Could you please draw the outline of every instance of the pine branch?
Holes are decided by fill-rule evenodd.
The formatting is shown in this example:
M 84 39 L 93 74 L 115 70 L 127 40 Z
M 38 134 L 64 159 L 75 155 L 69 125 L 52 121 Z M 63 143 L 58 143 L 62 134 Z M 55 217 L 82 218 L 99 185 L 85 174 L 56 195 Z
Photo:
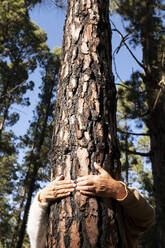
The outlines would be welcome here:
M 118 85 L 123 87 L 129 90 L 131 90 L 133 90 L 129 88 L 131 87 L 128 87 L 128 86 L 121 83 L 115 83 L 115 85 Z
M 125 150 L 128 154 L 132 154 L 141 156 L 145 157 L 149 157 L 151 154 L 151 152 L 146 153 L 133 151 L 129 150 Z
M 149 133 L 140 133 L 128 132 L 122 131 L 122 130 L 118 128 L 117 131 L 119 131 L 121 133 L 128 135 L 142 136 L 150 136 Z
M 117 71 L 117 68 L 115 58 L 115 56 L 116 48 L 115 51 L 114 51 L 112 56 L 114 65 L 115 72 L 118 79 L 122 82 L 123 82 L 123 81 L 119 75 Z
M 21 83 L 17 85 L 6 93 L 6 94 L 0 96 L 1 99 L 6 97 L 10 97 L 12 92 L 14 91 L 19 87 L 25 83 L 25 81 L 21 82 Z
M 119 46 L 116 50 L 118 50 L 118 52 L 121 47 L 122 43 L 123 43 L 128 50 L 129 52 L 135 60 L 139 66 L 143 68 L 145 71 L 145 66 L 139 61 L 131 50 L 125 41 L 126 41 L 126 37 L 127 38 L 129 34 L 128 34 L 124 37 L 121 32 L 117 29 L 115 25 L 112 21 L 111 19 L 111 22 L 114 27 L 115 28 L 111 30 L 114 31 L 116 31 L 121 37 L 122 38 L 121 42 Z

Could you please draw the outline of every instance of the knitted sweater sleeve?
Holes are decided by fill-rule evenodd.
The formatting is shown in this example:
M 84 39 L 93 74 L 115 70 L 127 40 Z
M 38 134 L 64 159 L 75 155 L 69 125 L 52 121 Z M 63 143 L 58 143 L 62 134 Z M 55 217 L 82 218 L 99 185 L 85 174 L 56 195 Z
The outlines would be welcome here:
M 48 207 L 48 203 L 40 203 L 38 200 L 38 194 L 37 194 L 34 199 L 30 207 L 27 224 L 27 233 L 28 235 L 30 240 L 30 244 L 31 248 L 44 248 L 46 244 L 47 227 L 48 219 L 47 209 Z

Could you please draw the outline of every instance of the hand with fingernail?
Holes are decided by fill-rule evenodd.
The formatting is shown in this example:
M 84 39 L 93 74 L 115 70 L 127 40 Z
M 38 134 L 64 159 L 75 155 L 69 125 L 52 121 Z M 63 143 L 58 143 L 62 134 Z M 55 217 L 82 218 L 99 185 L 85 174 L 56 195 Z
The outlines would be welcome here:
M 124 185 L 119 181 L 117 181 L 111 177 L 109 173 L 105 170 L 95 163 L 94 162 L 94 166 L 97 171 L 98 171 L 98 175 L 89 175 L 77 178 L 76 183 L 72 180 L 64 180 L 64 176 L 62 175 L 50 183 L 38 193 L 38 200 L 43 203 L 53 201 L 57 199 L 69 196 L 74 190 L 78 190 L 82 194 L 90 196 L 97 196 L 105 198 L 110 198 L 112 197 L 119 200 L 124 198 L 125 197 L 127 193 Z
M 110 174 L 96 163 L 94 163 L 94 166 L 97 171 L 98 171 L 98 175 L 89 175 L 81 177 L 80 176 L 77 180 L 77 183 L 76 190 L 79 190 L 81 194 L 87 195 L 90 196 L 96 196 L 104 198 L 111 198 L 111 197 L 119 200 L 124 198 L 125 197 L 127 193 L 125 187 L 121 182 L 116 180 L 112 178 Z
M 55 180 L 50 183 L 44 188 L 40 191 L 38 195 L 38 199 L 41 203 L 53 201 L 59 198 L 61 198 L 69 196 L 75 189 L 76 185 L 73 180 L 64 180 L 64 176 L 62 175 L 58 177 Z

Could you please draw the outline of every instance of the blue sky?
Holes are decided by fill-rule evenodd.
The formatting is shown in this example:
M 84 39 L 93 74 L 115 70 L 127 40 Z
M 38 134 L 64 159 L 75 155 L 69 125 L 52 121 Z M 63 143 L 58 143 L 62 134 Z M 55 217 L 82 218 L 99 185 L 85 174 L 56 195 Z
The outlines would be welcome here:
M 31 15 L 31 19 L 38 24 L 39 27 L 44 30 L 47 34 L 47 39 L 48 37 L 47 43 L 51 50 L 55 47 L 62 47 L 63 28 L 65 19 L 65 9 L 57 8 L 53 5 L 49 5 L 43 4 L 45 5 L 38 5 L 32 10 Z M 26 94 L 30 97 L 31 107 L 22 107 L 16 106 L 14 110 L 19 111 L 20 115 L 20 121 L 11 129 L 18 135 L 23 135 L 28 127 L 29 125 L 29 120 L 31 120 L 33 113 L 32 113 L 37 103 L 39 90 L 38 88 L 41 82 L 40 77 L 39 68 L 29 78 L 35 82 L 35 90 Z M 118 73 L 123 81 L 128 79 L 131 73 L 139 68 L 137 64 L 128 51 L 125 47 L 122 47 L 120 51 L 115 58 Z M 112 19 L 118 29 L 124 34 L 124 32 L 119 15 L 115 15 Z M 113 51 L 120 43 L 120 38 L 117 33 L 113 32 L 112 43 Z M 139 60 L 141 60 L 141 49 L 137 49 L 134 53 Z M 115 82 L 120 83 L 119 79 L 115 75 Z

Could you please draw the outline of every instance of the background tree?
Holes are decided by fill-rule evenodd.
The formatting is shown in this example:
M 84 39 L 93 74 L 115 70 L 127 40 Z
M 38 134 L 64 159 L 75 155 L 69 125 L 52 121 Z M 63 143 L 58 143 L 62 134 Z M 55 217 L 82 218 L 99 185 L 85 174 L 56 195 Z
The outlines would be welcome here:
M 19 119 L 20 112 L 18 112 L 16 107 L 17 105 L 28 106 L 30 105 L 29 98 L 25 97 L 26 92 L 33 89 L 34 84 L 32 81 L 28 82 L 29 75 L 37 68 L 37 61 L 42 62 L 43 57 L 49 50 L 45 42 L 46 40 L 46 34 L 35 23 L 31 22 L 25 5 L 23 0 L 15 1 L 10 1 L 4 0 L 0 2 L 0 155 L 1 187 L 0 202 L 1 214 L 0 221 L 1 225 L 0 232 L 0 244 L 3 247 L 9 247 L 14 229 L 15 223 L 15 215 L 18 211 L 17 206 L 17 201 L 12 202 L 12 201 L 16 194 L 17 182 L 21 174 L 21 168 L 18 162 L 18 149 L 17 145 L 18 141 L 18 137 L 10 129 Z
M 18 113 L 13 113 L 9 117 L 9 109 L 12 104 L 20 104 L 24 105 L 29 104 L 28 98 L 22 98 L 28 89 L 32 89 L 34 83 L 30 82 L 27 82 L 30 73 L 33 72 L 37 65 L 37 60 L 41 59 L 44 53 L 48 51 L 48 48 L 45 42 L 46 40 L 46 35 L 35 23 L 31 22 L 27 13 L 24 3 L 24 1 L 20 0 L 15 3 L 15 1 L 8 1 L 4 0 L 6 1 L 1 1 L 0 8 L 0 74 L 0 94 L 1 98 L 0 103 L 0 135 L 1 135 L 6 121 L 13 125 L 19 119 Z
M 135 77 L 134 73 L 131 80 L 126 82 L 128 86 L 124 87 L 121 84 L 118 88 L 118 113 L 117 117 L 118 123 L 118 129 L 120 142 L 121 154 L 121 161 L 124 180 L 128 182 L 128 185 L 133 186 L 135 183 L 141 191 L 145 194 L 149 201 L 154 205 L 153 196 L 153 187 L 152 172 L 147 168 L 151 167 L 147 164 L 151 161 L 149 159 L 150 151 L 150 142 L 148 129 L 140 119 L 136 118 L 141 115 L 145 107 L 145 103 L 141 93 L 143 90 L 144 85 L 142 81 L 139 83 L 139 77 Z M 134 131 L 135 127 L 131 127 L 136 123 L 136 132 Z M 139 108 L 141 104 L 144 108 Z M 140 129 L 143 132 L 139 132 Z M 134 79 L 138 79 L 137 81 Z
M 157 225 L 156 224 L 155 241 L 148 247 L 164 247 L 164 236 L 162 235 L 165 229 L 164 220 L 165 199 L 162 190 L 164 187 L 164 159 L 165 155 L 163 147 L 165 142 L 164 123 L 164 104 L 165 100 L 164 87 L 164 35 L 164 28 L 162 20 L 162 12 L 164 8 L 164 4 L 163 1 L 158 1 L 154 0 L 150 1 L 146 0 L 141 1 L 137 0 L 133 1 L 128 0 L 115 1 L 118 7 L 117 12 L 122 15 L 127 24 L 125 24 L 125 28 L 128 33 L 125 37 L 121 37 L 124 44 L 127 38 L 132 46 L 142 45 L 142 62 L 137 61 L 143 71 L 139 74 L 139 78 L 143 83 L 144 85 L 142 93 L 143 100 L 144 105 L 141 104 L 140 108 L 145 111 L 141 113 L 142 114 L 136 117 L 143 121 L 147 126 L 150 137 L 150 159 L 152 164 L 152 168 L 154 184 L 154 194 L 156 201 Z
M 50 176 L 50 172 L 45 173 L 47 166 L 49 169 L 49 156 L 48 156 L 50 148 L 52 132 L 52 127 L 54 108 L 54 98 L 57 84 L 58 80 L 58 73 L 60 62 L 60 57 L 61 49 L 56 47 L 51 55 L 50 53 L 43 59 L 42 66 L 42 84 L 40 88 L 41 92 L 39 95 L 39 101 L 36 108 L 34 112 L 34 117 L 26 134 L 21 139 L 22 141 L 20 145 L 26 152 L 20 173 L 22 174 L 22 180 L 19 179 L 18 188 L 18 192 L 24 192 L 24 194 L 19 195 L 17 193 L 15 201 L 19 200 L 20 204 L 17 214 L 17 222 L 15 226 L 15 230 L 13 236 L 12 247 L 22 247 L 25 231 L 29 209 L 31 202 L 33 192 L 39 188 L 41 182 L 47 181 Z

